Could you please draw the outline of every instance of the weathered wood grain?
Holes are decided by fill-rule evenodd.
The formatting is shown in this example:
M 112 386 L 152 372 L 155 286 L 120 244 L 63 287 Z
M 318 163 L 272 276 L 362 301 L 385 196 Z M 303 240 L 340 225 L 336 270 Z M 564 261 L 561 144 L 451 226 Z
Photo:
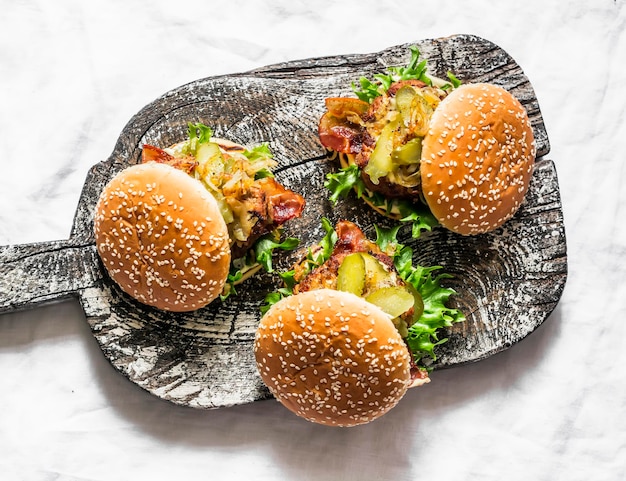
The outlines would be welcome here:
M 49 243 L 0 247 L 0 312 L 31 307 L 59 297 L 78 296 L 94 335 L 107 358 L 121 373 L 151 393 L 181 405 L 209 408 L 245 403 L 270 397 L 254 367 L 252 344 L 263 296 L 279 285 L 279 280 L 266 273 L 241 286 L 237 295 L 190 314 L 170 314 L 143 306 L 119 291 L 102 269 L 93 244 L 93 210 L 101 189 L 117 171 L 138 161 L 143 142 L 165 146 L 184 139 L 188 121 L 201 121 L 214 127 L 216 134 L 247 145 L 268 141 L 279 163 L 276 175 L 281 182 L 304 195 L 308 203 L 303 216 L 287 226 L 286 234 L 300 237 L 304 246 L 318 241 L 323 235 L 319 218 L 325 216 L 334 221 L 345 217 L 358 223 L 368 235 L 374 236 L 374 224 L 389 226 L 389 222 L 350 198 L 333 209 L 323 187 L 324 175 L 334 169 L 317 139 L 317 122 L 324 109 L 324 97 L 350 94 L 350 83 L 362 75 L 370 75 L 392 64 L 405 64 L 409 56 L 407 43 L 370 55 L 349 55 L 289 62 L 245 73 L 202 79 L 172 90 L 145 107 L 126 125 L 109 159 L 91 168 L 78 205 L 70 240 Z M 566 243 L 555 163 L 539 158 L 526 202 L 516 216 L 496 232 L 467 239 L 438 228 L 417 240 L 406 237 L 401 240 L 414 247 L 415 261 L 424 265 L 442 265 L 454 278 L 445 281 L 458 292 L 453 301 L 466 312 L 468 320 L 450 330 L 448 343 L 440 346 L 434 368 L 443 368 L 483 359 L 518 342 L 539 326 L 553 310 L 561 295 L 567 275 Z M 533 87 L 514 60 L 494 44 L 474 36 L 462 35 L 416 42 L 436 75 L 443 76 L 449 69 L 465 82 L 486 81 L 498 84 L 515 93 L 530 113 L 540 158 L 549 152 L 548 138 Z M 287 267 L 300 253 L 282 254 L 276 261 L 277 267 Z
M 35 305 L 76 296 L 80 289 L 93 285 L 95 279 L 99 277 L 97 270 L 97 254 L 94 245 L 83 245 L 67 241 L 54 241 L 50 242 L 9 246 L 0 246 L 0 313 L 26 309 Z

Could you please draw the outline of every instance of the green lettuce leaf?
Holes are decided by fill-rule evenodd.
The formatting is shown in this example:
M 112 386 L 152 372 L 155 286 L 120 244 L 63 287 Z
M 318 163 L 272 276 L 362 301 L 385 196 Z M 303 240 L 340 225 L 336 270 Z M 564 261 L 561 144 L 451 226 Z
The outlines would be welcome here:
M 455 323 L 464 321 L 465 317 L 460 310 L 447 307 L 446 304 L 455 291 L 441 286 L 441 280 L 452 276 L 444 274 L 433 276 L 433 272 L 441 268 L 440 266 L 416 269 L 407 280 L 421 293 L 424 303 L 424 311 L 419 320 L 409 327 L 406 342 L 418 360 L 427 356 L 435 360 L 434 347 L 447 341 L 447 338 L 438 339 L 438 331 L 443 328 L 451 326 Z
M 433 79 L 427 74 L 427 60 L 420 60 L 420 52 L 417 46 L 410 46 L 411 58 L 406 66 L 393 66 L 387 67 L 386 72 L 373 75 L 374 81 L 364 77 L 359 78 L 358 85 L 352 82 L 352 90 L 358 98 L 366 102 L 370 103 L 377 97 L 385 93 L 389 88 L 392 83 L 403 80 L 419 80 L 428 85 L 433 85 Z M 460 81 L 450 72 L 448 72 L 449 84 L 442 80 L 438 79 L 438 83 L 444 90 L 454 88 L 460 85 Z
M 280 288 L 276 291 L 267 294 L 264 300 L 264 304 L 260 308 L 261 314 L 264 315 L 274 304 L 278 302 L 282 299 L 291 295 L 292 295 L 292 289 L 285 287 L 284 288 Z
M 231 268 L 226 281 L 225 285 L 221 294 L 220 295 L 220 300 L 224 301 L 231 295 L 236 295 L 237 291 L 235 286 L 238 281 L 240 281 L 243 276 L 243 273 L 241 269 L 235 268 L 231 263 Z
M 383 94 L 380 90 L 382 82 L 381 84 L 377 84 L 364 77 L 359 78 L 359 84 L 360 88 L 353 82 L 351 86 L 353 91 L 357 97 L 361 100 L 366 102 L 371 103 L 373 99 Z M 385 80 L 386 85 L 386 78 L 387 77 L 383 76 Z
M 251 162 L 255 162 L 260 160 L 264 160 L 273 158 L 273 155 L 271 151 L 267 142 L 265 142 L 251 148 L 247 149 L 243 151 L 243 155 L 247 157 Z
M 377 238 L 375 243 L 386 253 L 391 252 L 395 267 L 402 278 L 413 286 L 420 294 L 424 303 L 424 310 L 421 317 L 408 328 L 407 344 L 412 352 L 418 365 L 423 365 L 422 359 L 427 358 L 436 359 L 434 347 L 447 341 L 447 338 L 439 339 L 440 330 L 465 320 L 464 314 L 458 309 L 446 307 L 446 304 L 451 296 L 455 294 L 454 289 L 442 287 L 441 280 L 452 277 L 444 273 L 433 275 L 433 273 L 441 269 L 441 266 L 424 267 L 420 266 L 413 266 L 413 251 L 410 247 L 400 244 L 397 239 L 398 227 L 387 229 L 376 227 Z
M 420 237 L 422 231 L 431 231 L 433 227 L 439 225 L 439 222 L 426 205 L 422 203 L 415 203 L 405 200 L 401 201 L 396 201 L 396 205 L 400 213 L 401 218 L 400 221 L 406 223 L 411 223 L 412 227 L 412 237 L 416 238 Z
M 402 226 L 400 225 L 390 228 L 383 228 L 375 224 L 376 239 L 375 243 L 384 253 L 395 259 L 396 255 L 404 246 L 397 241 L 397 234 Z
M 450 84 L 447 86 L 451 85 L 453 89 L 454 88 L 458 88 L 462 83 L 452 72 L 448 71 L 447 74 L 448 79 L 450 80 Z M 442 87 L 445 88 L 446 86 Z
M 440 223 L 424 203 L 395 199 L 387 200 L 382 194 L 376 193 L 370 195 L 361 176 L 361 171 L 357 165 L 353 164 L 344 168 L 340 168 L 337 172 L 327 174 L 324 185 L 331 193 L 329 199 L 335 206 L 339 199 L 347 197 L 351 190 L 355 191 L 358 198 L 363 198 L 372 204 L 388 211 L 395 208 L 399 213 L 400 221 L 404 223 L 410 223 L 412 227 L 412 238 L 418 238 L 422 231 L 429 231 Z
M 291 270 L 278 274 L 283 279 L 284 283 L 284 287 L 280 288 L 276 291 L 268 293 L 264 299 L 264 304 L 260 308 L 262 315 L 266 313 L 271 307 L 273 305 L 285 297 L 287 297 L 293 294 L 293 288 L 295 285 L 295 281 L 294 277 L 295 271 Z
M 195 123 L 191 122 L 188 122 L 187 127 L 188 138 L 184 143 L 182 149 L 182 153 L 189 155 L 196 155 L 198 145 L 210 142 L 213 135 L 213 130 L 208 126 L 200 122 Z
M 326 218 L 322 218 L 321 222 L 325 235 L 315 249 L 309 248 L 303 264 L 305 266 L 303 275 L 306 275 L 329 259 L 337 240 L 337 235 L 330 221 Z M 264 303 L 261 307 L 261 312 L 264 313 L 274 304 L 283 298 L 292 294 L 292 290 L 296 282 L 294 278 L 295 271 L 292 270 L 278 274 L 284 282 L 285 287 L 266 295 Z
M 410 46 L 411 57 L 406 67 L 389 67 L 388 71 L 393 81 L 408 80 L 420 80 L 428 85 L 432 85 L 432 81 L 426 73 L 427 69 L 427 60 L 420 61 L 420 52 L 417 46 Z
M 346 198 L 351 190 L 355 189 L 358 197 L 362 197 L 365 187 L 365 185 L 361 177 L 361 171 L 357 165 L 353 164 L 347 167 L 339 169 L 336 173 L 330 173 L 326 175 L 325 187 L 330 190 L 331 194 L 329 199 L 335 206 L 340 198 Z
M 270 234 L 262 237 L 253 245 L 256 261 L 260 263 L 265 270 L 269 273 L 273 272 L 272 259 L 273 252 L 275 249 L 288 250 L 294 250 L 299 244 L 299 239 L 290 237 L 281 242 L 275 240 L 274 236 Z
M 213 135 L 213 130 L 208 126 L 200 122 L 195 123 L 189 122 L 188 125 L 188 136 L 190 140 L 197 140 L 197 142 L 201 144 L 210 142 Z
M 329 259 L 337 240 L 337 235 L 330 221 L 326 218 L 322 218 L 321 223 L 324 230 L 325 234 L 319 244 L 321 249 L 317 251 L 312 251 L 309 248 L 309 253 L 307 257 L 310 262 L 309 272 L 314 268 L 322 265 L 325 261 Z
M 226 300 L 229 296 L 237 294 L 236 285 L 242 278 L 245 272 L 256 268 L 260 265 L 267 273 L 273 273 L 272 257 L 274 249 L 293 250 L 299 245 L 299 239 L 290 237 L 281 242 L 277 240 L 280 234 L 276 231 L 262 237 L 256 241 L 250 251 L 244 256 L 233 261 L 222 293 L 220 297 L 222 301 Z M 288 286 L 290 281 L 283 274 L 279 274 Z M 290 286 L 293 287 L 293 281 Z

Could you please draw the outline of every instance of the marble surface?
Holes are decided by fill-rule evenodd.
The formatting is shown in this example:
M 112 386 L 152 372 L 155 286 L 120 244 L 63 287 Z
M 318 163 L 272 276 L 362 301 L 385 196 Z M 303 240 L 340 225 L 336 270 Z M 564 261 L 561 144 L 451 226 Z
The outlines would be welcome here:
M 375 423 L 351 429 L 330 429 L 299 420 L 274 401 L 209 411 L 178 407 L 149 395 L 115 371 L 101 353 L 77 302 L 69 301 L 0 317 L 0 480 L 229 479 L 296 480 L 457 479 L 618 480 L 626 470 L 626 326 L 626 175 L 625 166 L 626 76 L 626 4 L 625 0 L 494 2 L 485 0 L 424 2 L 262 2 L 136 1 L 83 2 L 76 0 L 3 2 L 2 6 L 0 38 L 0 245 L 66 239 L 88 168 L 107 158 L 127 121 L 146 104 L 175 87 L 203 77 L 244 71 L 273 63 L 327 55 L 374 52 L 397 44 L 460 33 L 477 34 L 501 46 L 521 65 L 534 86 L 543 114 L 560 182 L 568 242 L 569 276 L 561 302 L 545 323 L 528 338 L 503 353 L 472 365 L 436 372 L 430 385 L 410 392 L 395 409 Z

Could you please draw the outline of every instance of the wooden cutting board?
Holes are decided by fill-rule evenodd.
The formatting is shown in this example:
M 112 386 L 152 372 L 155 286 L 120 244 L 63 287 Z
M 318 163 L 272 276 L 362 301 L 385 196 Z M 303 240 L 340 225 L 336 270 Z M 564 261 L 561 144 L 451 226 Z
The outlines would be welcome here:
M 494 233 L 465 238 L 439 228 L 416 240 L 402 237 L 401 241 L 414 248 L 414 262 L 423 265 L 440 265 L 454 277 L 445 283 L 458 292 L 452 303 L 464 311 L 468 320 L 448 330 L 449 341 L 439 347 L 434 369 L 450 367 L 483 359 L 514 345 L 542 324 L 560 300 L 567 276 L 566 238 L 555 164 L 547 158 L 549 142 L 533 87 L 519 66 L 505 51 L 487 40 L 468 34 L 424 40 L 365 55 L 349 55 L 293 61 L 238 74 L 200 79 L 164 94 L 137 113 L 123 130 L 111 156 L 90 169 L 78 205 L 71 234 L 68 240 L 0 247 L 0 312 L 31 308 L 45 302 L 74 297 L 79 299 L 94 335 L 113 366 L 132 381 L 157 396 L 185 406 L 212 408 L 246 403 L 271 397 L 257 374 L 251 346 L 265 293 L 279 287 L 279 279 L 265 273 L 239 287 L 237 295 L 190 314 L 172 314 L 148 308 L 128 297 L 111 282 L 98 259 L 93 234 L 93 208 L 104 185 L 122 168 L 138 162 L 144 142 L 164 147 L 186 138 L 187 123 L 200 121 L 213 127 L 216 135 L 246 145 L 268 142 L 279 163 L 275 176 L 288 187 L 304 195 L 308 203 L 302 218 L 289 224 L 285 234 L 301 238 L 303 247 L 319 241 L 323 235 L 320 219 L 324 215 L 334 222 L 344 217 L 357 222 L 369 237 L 374 237 L 374 224 L 390 226 L 390 222 L 367 209 L 352 197 L 333 208 L 323 184 L 325 174 L 334 170 L 317 138 L 317 126 L 327 96 L 351 95 L 351 83 L 364 75 L 369 77 L 390 65 L 405 65 L 410 55 L 409 45 L 418 45 L 433 74 L 444 78 L 449 69 L 465 82 L 493 82 L 509 90 L 524 104 L 531 118 L 538 149 L 538 159 L 527 198 L 515 217 Z M 279 268 L 287 268 L 299 253 L 280 253 L 274 264 Z

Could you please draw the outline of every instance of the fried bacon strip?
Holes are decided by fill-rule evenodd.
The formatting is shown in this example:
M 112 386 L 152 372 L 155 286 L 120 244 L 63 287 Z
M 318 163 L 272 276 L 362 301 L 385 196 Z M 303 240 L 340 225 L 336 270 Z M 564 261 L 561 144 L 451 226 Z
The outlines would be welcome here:
M 197 164 L 196 160 L 191 156 L 187 156 L 175 157 L 164 150 L 154 146 L 146 144 L 144 144 L 142 152 L 142 163 L 146 163 L 152 161 L 169 165 L 185 172 L 191 175 Z
M 390 263 L 392 260 L 382 253 L 376 244 L 368 240 L 356 224 L 348 221 L 340 221 L 335 225 L 335 230 L 337 234 L 337 239 L 332 253 L 327 261 L 307 274 L 307 270 L 306 261 L 296 267 L 295 279 L 297 283 L 294 289 L 294 293 L 302 292 L 322 288 L 336 289 L 337 283 L 338 270 L 345 257 L 352 253 L 359 252 L 367 252 L 371 253 L 377 257 L 386 257 Z
M 359 154 L 362 150 L 373 148 L 375 141 L 366 130 L 362 119 L 366 116 L 370 106 L 367 102 L 358 99 L 337 97 L 325 99 L 327 111 L 320 120 L 318 131 L 321 143 L 327 148 L 336 152 L 352 154 Z
M 335 227 L 337 239 L 330 257 L 322 264 L 307 274 L 304 263 L 296 266 L 296 273 L 294 278 L 297 283 L 294 289 L 294 293 L 323 288 L 337 289 L 338 270 L 344 259 L 350 254 L 358 252 L 369 253 L 379 261 L 389 272 L 396 273 L 392 258 L 381 251 L 377 244 L 367 239 L 365 235 L 357 225 L 349 221 L 342 220 L 337 223 Z M 396 274 L 396 285 L 406 285 L 400 276 Z
M 268 177 L 259 180 L 251 185 L 244 198 L 236 200 L 240 208 L 244 210 L 252 217 L 254 224 L 248 237 L 245 241 L 237 241 L 231 247 L 233 258 L 242 257 L 252 245 L 262 236 L 273 231 L 289 220 L 299 217 L 304 209 L 305 201 L 303 197 L 283 186 L 273 178 Z
M 349 164 L 353 163 L 361 169 L 361 178 L 370 192 L 380 193 L 386 198 L 396 198 L 414 201 L 421 199 L 422 192 L 420 176 L 414 175 L 418 168 L 418 161 L 411 166 L 399 166 L 392 177 L 383 176 L 373 183 L 366 171 L 370 158 L 385 127 L 398 117 L 402 119 L 392 134 L 394 151 L 398 149 L 414 138 L 423 136 L 423 132 L 432 112 L 432 108 L 446 95 L 444 91 L 436 89 L 419 80 L 411 79 L 397 81 L 391 84 L 385 93 L 375 98 L 369 103 L 359 99 L 343 97 L 327 98 L 325 102 L 327 110 L 321 118 L 318 127 L 318 135 L 323 146 L 332 151 L 339 153 Z M 399 92 L 406 93 L 411 91 L 419 93 L 409 107 L 406 100 L 407 95 L 402 96 L 405 100 L 399 105 L 397 99 Z

